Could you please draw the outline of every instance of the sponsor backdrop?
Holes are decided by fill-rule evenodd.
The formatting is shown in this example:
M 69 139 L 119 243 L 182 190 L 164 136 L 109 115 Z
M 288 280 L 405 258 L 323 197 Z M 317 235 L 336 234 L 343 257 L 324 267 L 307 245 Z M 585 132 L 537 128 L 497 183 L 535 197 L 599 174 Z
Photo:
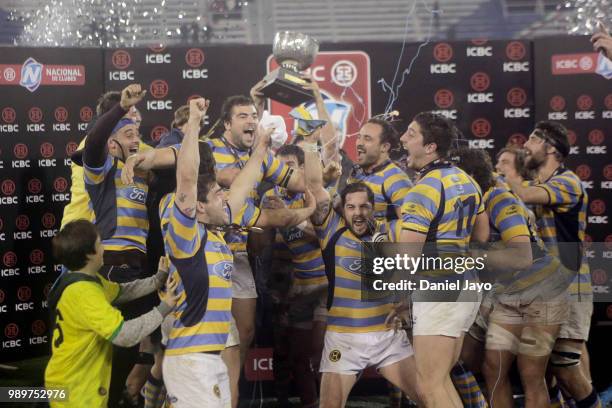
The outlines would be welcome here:
M 0 58 L 0 83 L 4 97 L 0 103 L 2 187 L 0 198 L 0 281 L 0 333 L 1 339 L 0 362 L 47 352 L 46 332 L 45 286 L 58 274 L 50 253 L 50 237 L 59 224 L 61 210 L 68 198 L 70 178 L 65 154 L 75 147 L 92 115 L 96 98 L 104 90 L 119 90 L 131 82 L 141 83 L 149 92 L 139 107 L 143 113 L 142 135 L 153 146 L 169 128 L 175 110 L 196 95 L 212 99 L 207 122 L 211 126 L 218 118 L 224 96 L 243 94 L 277 65 L 270 54 L 271 46 L 228 46 L 218 47 L 121 49 L 111 50 L 48 50 L 7 48 Z M 612 117 L 612 96 L 608 82 L 594 73 L 596 59 L 586 38 L 561 38 L 533 41 L 486 41 L 419 44 L 376 43 L 324 44 L 309 71 L 320 84 L 329 112 L 339 131 L 338 142 L 354 158 L 356 133 L 369 116 L 395 110 L 399 112 L 397 128 L 402 133 L 415 113 L 432 109 L 455 120 L 471 146 L 495 153 L 509 142 L 524 143 L 536 119 L 549 118 L 562 121 L 572 130 L 575 141 L 569 166 L 582 176 L 591 197 L 589 235 L 593 241 L 605 241 L 608 236 L 606 190 L 612 182 L 612 167 L 606 159 L 606 126 Z M 259 347 L 247 363 L 249 380 L 272 378 L 272 349 Z M 597 291 L 610 291 L 609 271 L 597 271 Z M 294 122 L 287 118 L 290 108 L 272 101 L 269 110 L 285 117 L 290 130 Z M 612 307 L 598 314 L 601 321 L 612 321 Z M 311 104 L 306 108 L 315 114 L 316 110 Z M 31 275 L 44 267 L 45 272 Z

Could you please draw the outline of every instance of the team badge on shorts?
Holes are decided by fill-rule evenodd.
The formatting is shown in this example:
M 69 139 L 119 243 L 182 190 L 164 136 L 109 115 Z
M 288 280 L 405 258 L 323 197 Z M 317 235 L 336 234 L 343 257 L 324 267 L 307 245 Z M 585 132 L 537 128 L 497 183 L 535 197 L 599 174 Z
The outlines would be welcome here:
M 213 387 L 213 392 L 216 397 L 221 398 L 221 394 L 219 386 L 216 383 Z
M 329 355 L 329 360 L 333 362 L 336 362 L 340 360 L 341 358 L 341 353 L 340 351 L 336 349 L 337 350 L 332 350 Z

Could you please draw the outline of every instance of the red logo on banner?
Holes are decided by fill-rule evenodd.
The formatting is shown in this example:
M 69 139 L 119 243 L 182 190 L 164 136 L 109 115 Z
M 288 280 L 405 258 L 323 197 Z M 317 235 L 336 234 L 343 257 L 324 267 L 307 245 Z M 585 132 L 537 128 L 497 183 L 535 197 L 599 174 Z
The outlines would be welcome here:
M 17 159 L 22 159 L 26 158 L 29 152 L 28 146 L 22 143 L 19 143 L 15 145 L 13 150 L 14 154 Z
M 68 185 L 68 183 L 66 179 L 62 177 L 59 177 L 54 180 L 54 188 L 57 192 L 61 193 L 65 191 L 67 189 Z
M 5 330 L 4 331 L 5 337 L 9 338 L 10 339 L 16 338 L 19 334 L 19 327 L 14 323 L 9 323 L 9 324 L 5 326 Z
M 42 320 L 36 320 L 32 323 L 31 328 L 32 332 L 35 336 L 39 336 L 43 335 L 46 331 L 47 328 L 45 322 Z
M 585 74 L 594 73 L 596 66 L 598 56 L 597 53 L 582 53 L 580 54 L 563 54 L 553 55 L 551 60 L 552 75 Z
M 472 44 L 479 46 L 482 45 L 486 44 L 488 41 L 488 39 L 484 38 L 476 38 L 471 40 Z
M 4 302 L 5 298 L 5 294 L 4 291 L 0 289 L 0 304 Z
M 601 269 L 597 269 L 592 272 L 592 275 L 593 283 L 597 285 L 602 285 L 606 283 L 607 281 L 607 275 L 605 271 Z
M 122 70 L 126 68 L 130 65 L 131 61 L 131 59 L 130 55 L 127 51 L 121 50 L 117 50 L 112 54 L 112 58 L 111 58 L 113 66 L 118 69 Z
M 485 91 L 490 85 L 490 79 L 488 74 L 482 72 L 478 72 L 473 74 L 470 80 L 471 87 L 476 91 L 481 92 Z
M 370 71 L 370 59 L 366 53 L 358 51 L 335 51 L 333 52 L 319 52 L 309 70 L 314 79 L 318 82 L 325 100 L 326 107 L 338 132 L 338 146 L 344 149 L 353 160 L 356 156 L 355 146 L 356 136 L 371 114 Z M 284 118 L 289 132 L 294 129 L 295 123 L 289 114 L 292 107 L 270 100 L 270 112 L 274 115 L 278 115 Z M 271 72 L 279 66 L 270 54 L 267 63 L 267 72 Z M 312 100 L 303 105 L 313 116 L 317 116 L 317 110 Z
M 508 144 L 517 146 L 522 147 L 527 140 L 526 136 L 522 134 L 518 133 L 511 135 L 508 141 Z
M 43 114 L 41 109 L 37 107 L 31 107 L 28 112 L 28 116 L 31 122 L 36 123 L 40 122 L 43 118 Z
M 201 49 L 197 48 L 190 48 L 186 53 L 185 60 L 187 64 L 188 65 L 193 68 L 197 68 L 201 66 L 204 62 L 204 53 Z
M 588 133 L 588 138 L 591 144 L 595 145 L 599 145 L 604 142 L 605 137 L 604 133 L 600 130 L 599 129 L 595 129 Z
M 434 98 L 435 103 L 439 108 L 444 109 L 449 108 L 453 104 L 454 100 L 454 95 L 450 90 L 446 89 L 440 89 L 435 93 Z
M 612 110 L 612 94 L 608 94 L 605 98 L 604 100 L 604 104 L 607 110 Z
M 557 96 L 553 96 L 550 100 L 550 108 L 554 111 L 561 111 L 565 108 L 566 102 L 565 104 L 565 100 L 562 96 L 556 95 Z
M 526 51 L 525 47 L 522 42 L 515 41 L 511 41 L 506 47 L 506 54 L 509 59 L 516 61 L 523 59 L 525 57 Z
M 491 125 L 489 121 L 483 118 L 479 118 L 472 122 L 471 128 L 473 135 L 479 138 L 483 138 L 489 135 L 491 131 Z
M 568 140 L 569 142 L 572 146 L 576 144 L 577 140 L 577 136 L 575 132 L 572 130 L 567 129 Z
M 604 167 L 603 172 L 604 177 L 608 180 L 612 180 L 612 164 L 609 164 Z
M 154 52 L 162 52 L 164 49 L 165 51 L 166 46 L 162 44 L 155 44 L 150 46 L 149 45 L 149 49 Z
M 90 122 L 93 117 L 93 111 L 90 107 L 86 106 L 85 106 L 80 109 L 79 115 L 82 122 Z
M 606 206 L 604 201 L 600 199 L 599 199 L 592 201 L 590 204 L 590 208 L 591 212 L 595 215 L 599 215 L 603 214 L 606 210 Z
M 31 263 L 35 265 L 40 265 L 44 260 L 44 254 L 41 250 L 37 249 L 36 249 L 32 251 L 31 250 L 29 258 Z
M 583 164 L 576 167 L 576 174 L 578 175 L 580 179 L 584 181 L 589 179 L 591 175 L 591 167 L 585 164 Z
M 434 47 L 433 52 L 434 58 L 439 62 L 446 62 L 450 60 L 452 58 L 453 54 L 453 50 L 451 46 L 449 44 L 445 43 L 439 43 Z
M 29 227 L 30 223 L 28 216 L 23 214 L 16 217 L 15 224 L 17 228 L 18 229 L 22 231 L 27 229 Z
M 18 287 L 17 296 L 19 300 L 19 301 L 24 302 L 28 301 L 31 297 L 32 291 L 31 293 L 31 288 L 26 286 Z
M 3 261 L 4 265 L 8 268 L 10 268 L 14 267 L 17 263 L 17 257 L 15 253 L 11 251 L 7 252 L 3 255 Z
M 36 178 L 32 178 L 28 183 L 28 191 L 32 194 L 39 194 L 42 189 L 42 184 L 40 180 Z
M 521 88 L 516 87 L 509 90 L 507 94 L 507 100 L 510 105 L 515 107 L 519 107 L 525 104 L 527 100 L 527 96 L 525 91 Z
M 59 122 L 62 123 L 66 121 L 68 117 L 68 113 L 67 109 L 61 106 L 57 108 L 56 108 L 54 112 L 55 119 Z
M 45 158 L 49 158 L 53 156 L 54 152 L 54 147 L 51 143 L 47 142 L 44 143 L 40 145 L 40 152 L 43 157 Z
M 269 381 L 274 379 L 273 364 L 273 348 L 253 348 L 248 351 L 244 367 L 245 376 L 248 381 Z
M 151 131 L 150 137 L 152 141 L 158 142 L 162 136 L 170 131 L 164 126 L 160 125 L 154 127 Z
M 2 120 L 6 123 L 11 124 L 15 121 L 16 117 L 16 113 L 14 109 L 10 107 L 7 107 L 2 110 L 1 117 L 2 115 Z
M 66 146 L 66 152 L 67 156 L 71 156 L 77 149 L 78 148 L 78 144 L 75 142 L 68 142 Z
M 157 99 L 160 99 L 166 97 L 168 93 L 169 88 L 167 82 L 163 80 L 155 80 L 151 83 L 150 87 L 150 91 L 153 97 Z
M 578 97 L 576 102 L 578 109 L 583 111 L 591 109 L 591 108 L 593 104 L 592 98 L 588 95 L 582 95 Z
M 41 220 L 44 227 L 48 229 L 53 228 L 55 225 L 56 220 L 54 214 L 50 213 L 45 213 L 42 218 Z
M 12 195 L 15 191 L 15 184 L 13 180 L 8 179 L 3 181 L 1 188 L 4 195 Z
M 608 250 L 612 250 L 612 234 L 608 234 L 610 235 L 607 235 L 604 241 L 605 242 L 605 246 Z

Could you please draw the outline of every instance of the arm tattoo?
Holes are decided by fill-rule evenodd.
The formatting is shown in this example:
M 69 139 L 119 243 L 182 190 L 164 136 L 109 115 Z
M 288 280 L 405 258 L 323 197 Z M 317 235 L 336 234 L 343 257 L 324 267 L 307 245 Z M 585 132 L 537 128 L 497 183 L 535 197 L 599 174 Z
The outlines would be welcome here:
M 185 193 L 180 193 L 178 197 L 178 201 L 182 203 L 186 200 L 187 196 Z
M 328 199 L 317 203 L 316 209 L 311 218 L 312 218 L 314 224 L 318 225 L 322 224 L 325 219 L 329 213 L 331 204 L 331 200 Z

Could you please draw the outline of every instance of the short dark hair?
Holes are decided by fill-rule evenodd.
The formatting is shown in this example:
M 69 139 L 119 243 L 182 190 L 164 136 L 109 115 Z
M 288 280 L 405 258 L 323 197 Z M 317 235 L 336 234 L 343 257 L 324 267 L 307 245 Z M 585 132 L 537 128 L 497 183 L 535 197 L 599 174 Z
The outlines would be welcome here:
M 97 228 L 94 224 L 84 218 L 67 223 L 52 240 L 52 250 L 54 258 L 71 271 L 77 271 L 83 268 L 88 262 L 88 256 L 96 253 L 95 245 L 99 235 Z
M 496 160 L 499 160 L 500 156 L 504 153 L 510 153 L 514 155 L 514 166 L 516 171 L 526 180 L 532 179 L 532 174 L 530 170 L 525 166 L 525 162 L 526 158 L 524 150 L 513 146 L 506 146 L 499 151 L 496 156 Z
M 121 93 L 117 91 L 109 91 L 100 96 L 97 102 L 96 110 L 96 114 L 99 116 L 107 112 L 115 105 L 120 102 L 121 98 Z
M 450 120 L 441 115 L 430 112 L 421 112 L 415 116 L 413 120 L 418 124 L 423 135 L 423 144 L 435 143 L 437 146 L 437 153 L 440 158 L 446 157 L 453 143 L 457 138 L 457 128 Z
M 536 123 L 535 130 L 541 132 L 545 141 L 555 148 L 559 154 L 557 157 L 561 162 L 567 157 L 570 151 L 570 146 L 566 127 L 559 122 L 547 121 L 541 121 Z
M 227 122 L 231 122 L 232 109 L 236 106 L 244 106 L 255 105 L 254 101 L 249 97 L 242 95 L 234 95 L 226 98 L 222 106 L 221 110 L 221 114 L 220 118 L 223 123 Z
M 204 203 L 208 202 L 207 197 L 211 187 L 216 182 L 215 161 L 211 148 L 208 143 L 200 141 L 198 144 L 200 157 L 200 162 L 198 171 L 197 192 L 197 200 Z
M 374 194 L 370 187 L 368 187 L 365 183 L 361 182 L 356 182 L 347 185 L 341 192 L 340 195 L 342 207 L 344 207 L 346 200 L 346 196 L 349 194 L 359 192 L 367 192 L 368 201 L 374 206 L 375 200 Z
M 380 118 L 370 118 L 366 123 L 374 124 L 379 125 L 382 129 L 380 137 L 380 144 L 386 143 L 390 143 L 390 150 L 396 149 L 399 145 L 399 136 L 397 131 L 391 122 L 385 120 Z
M 303 150 L 298 145 L 292 144 L 285 144 L 278 149 L 275 156 L 287 156 L 292 155 L 296 156 L 299 165 L 303 165 L 305 156 Z
M 480 187 L 483 193 L 485 192 L 495 185 L 495 180 L 493 176 L 493 167 L 490 156 L 484 149 L 472 149 L 466 146 L 462 146 L 453 150 L 450 155 L 452 161 L 460 168 L 473 178 Z

